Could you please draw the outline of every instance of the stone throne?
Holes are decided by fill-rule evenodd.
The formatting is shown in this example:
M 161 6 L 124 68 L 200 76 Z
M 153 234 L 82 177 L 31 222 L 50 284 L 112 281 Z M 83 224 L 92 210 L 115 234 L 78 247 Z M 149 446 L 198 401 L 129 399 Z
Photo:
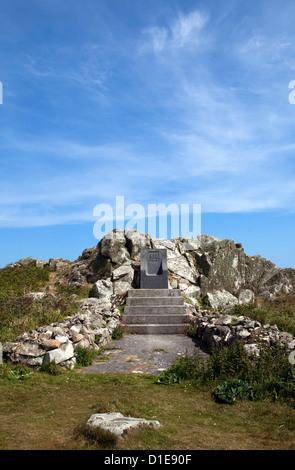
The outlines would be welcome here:
M 141 251 L 140 281 L 140 289 L 168 289 L 168 279 L 167 256 L 167 249 L 147 249 Z

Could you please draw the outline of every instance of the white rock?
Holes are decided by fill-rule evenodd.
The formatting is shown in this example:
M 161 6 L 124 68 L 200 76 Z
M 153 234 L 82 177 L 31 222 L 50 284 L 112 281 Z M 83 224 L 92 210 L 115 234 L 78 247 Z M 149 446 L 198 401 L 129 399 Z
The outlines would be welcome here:
M 68 338 L 66 334 L 61 334 L 63 335 L 57 335 L 55 336 L 55 340 L 59 341 L 60 344 L 64 344 L 68 342 Z
M 111 281 L 109 280 L 98 280 L 92 287 L 89 296 L 92 297 L 99 299 L 104 298 L 110 298 L 113 293 L 113 286 Z
M 201 293 L 201 288 L 195 285 L 189 285 L 183 292 L 183 294 L 188 297 L 192 297 L 197 298 L 195 297 L 200 297 Z
M 66 361 L 70 359 L 74 356 L 74 351 L 73 344 L 70 342 L 63 344 L 60 348 L 49 351 L 48 351 L 44 357 L 44 359 L 43 363 L 55 362 L 57 364 Z
M 92 415 L 87 422 L 87 425 L 100 428 L 111 432 L 119 437 L 123 437 L 127 434 L 130 429 L 138 428 L 144 426 L 155 428 L 159 428 L 161 425 L 158 421 L 154 420 L 147 420 L 143 418 L 139 418 L 127 417 L 120 413 L 114 412 L 112 413 L 101 413 Z
M 246 338 L 252 334 L 246 329 L 244 328 L 242 329 L 241 330 L 237 332 L 237 338 L 241 340 L 245 339 Z
M 190 264 L 184 256 L 177 256 L 177 257 L 170 258 L 172 259 L 167 258 L 167 262 L 168 270 L 177 276 L 178 276 L 191 282 L 191 283 L 195 283 L 197 278 L 197 275 L 195 270 L 191 268 Z
M 118 282 L 114 282 L 113 286 L 114 292 L 114 294 L 123 294 L 127 292 L 127 291 L 131 289 L 131 285 L 129 282 L 121 281 L 116 281 Z
M 238 303 L 241 305 L 246 305 L 254 302 L 254 297 L 255 299 L 254 292 L 248 289 L 244 289 L 246 290 L 241 291 L 238 298 Z
M 128 264 L 124 264 L 121 266 L 115 269 L 112 274 L 112 280 L 115 281 L 122 280 L 131 284 L 133 280 L 134 276 L 134 270 L 131 265 L 130 263 Z
M 216 310 L 221 307 L 222 308 L 226 308 L 229 310 L 233 310 L 236 304 L 237 305 L 238 304 L 238 300 L 235 296 L 224 290 L 220 291 L 216 291 L 215 293 L 208 293 L 204 299 L 205 302 L 211 307 Z
M 252 357 L 259 356 L 260 353 L 259 348 L 257 344 L 253 343 L 254 344 L 244 344 L 244 348 L 249 356 Z

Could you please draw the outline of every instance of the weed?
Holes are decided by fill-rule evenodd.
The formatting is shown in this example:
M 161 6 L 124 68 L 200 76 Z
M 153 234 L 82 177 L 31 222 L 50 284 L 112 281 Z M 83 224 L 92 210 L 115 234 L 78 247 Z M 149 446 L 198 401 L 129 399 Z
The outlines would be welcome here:
M 29 379 L 31 375 L 31 371 L 27 368 L 26 368 L 21 365 L 6 364 L 1 366 L 0 367 L 0 377 L 14 382 L 19 380 L 21 381 Z
M 86 367 L 91 365 L 93 361 L 93 360 L 98 354 L 97 350 L 92 350 L 79 346 L 76 351 L 76 365 L 82 367 Z
M 196 338 L 198 334 L 198 326 L 196 321 L 192 321 L 189 326 L 187 331 L 187 335 L 192 338 Z
M 279 344 L 272 346 L 266 345 L 261 349 L 259 357 L 254 359 L 249 358 L 244 349 L 242 341 L 235 341 L 229 346 L 216 346 L 212 348 L 211 355 L 207 362 L 201 360 L 196 356 L 186 356 L 178 359 L 169 369 L 165 370 L 157 380 L 157 384 L 166 384 L 186 382 L 193 384 L 205 384 L 215 386 L 213 396 L 218 402 L 233 403 L 238 399 L 245 398 L 252 400 L 260 400 L 268 397 L 275 400 L 282 399 L 295 403 L 295 370 L 288 360 L 288 348 Z
M 45 363 L 44 362 L 40 368 L 40 372 L 42 372 L 46 373 L 50 375 L 54 375 L 54 376 L 58 375 L 62 373 L 62 369 L 53 361 L 54 362 Z
M 124 328 L 120 325 L 118 325 L 118 326 L 114 328 L 112 335 L 112 340 L 118 340 L 122 338 L 124 336 L 125 332 Z
M 125 310 L 126 304 L 123 304 L 117 307 L 119 309 L 120 313 L 121 316 L 125 315 Z
M 281 331 L 286 331 L 295 336 L 295 297 L 286 295 L 278 297 L 274 300 L 272 302 L 262 301 L 260 308 L 253 304 L 243 305 L 237 305 L 234 312 L 238 315 L 242 315 L 247 316 L 264 324 L 268 324 L 272 325 L 276 324 Z
M 217 386 L 213 393 L 214 397 L 217 402 L 231 404 L 235 403 L 237 399 L 247 398 L 253 401 L 255 394 L 253 387 L 247 382 L 236 378 L 232 378 L 232 379 L 224 381 Z
M 26 293 L 31 292 L 44 286 L 49 279 L 49 273 L 50 271 L 48 266 L 41 268 L 35 266 L 33 262 L 26 266 L 16 266 L 14 267 L 10 266 L 0 269 L 0 296 L 1 302 L 5 301 L 12 296 L 22 296 Z
M 74 299 L 65 295 L 53 296 L 49 296 L 39 301 L 35 301 L 29 297 L 21 295 L 22 296 L 12 296 L 4 300 L 0 299 L 0 338 L 1 342 L 14 341 L 16 337 L 23 333 L 61 320 L 68 316 L 77 314 L 78 308 L 78 304 Z

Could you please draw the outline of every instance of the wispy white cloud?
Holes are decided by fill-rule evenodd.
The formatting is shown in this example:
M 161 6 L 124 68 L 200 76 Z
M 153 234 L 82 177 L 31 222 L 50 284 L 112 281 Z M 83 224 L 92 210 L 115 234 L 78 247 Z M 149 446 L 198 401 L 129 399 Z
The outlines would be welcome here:
M 116 195 L 124 195 L 127 203 L 134 202 L 145 205 L 153 202 L 200 203 L 205 212 L 243 212 L 290 208 L 295 196 L 292 129 L 293 123 L 287 98 L 289 77 L 286 81 L 286 103 L 282 102 L 282 76 L 291 60 L 290 35 L 282 32 L 279 42 L 269 39 L 269 33 L 241 32 L 230 21 L 230 15 L 220 15 L 214 24 L 214 12 L 194 10 L 187 14 L 180 13 L 137 29 L 137 33 L 124 42 L 123 34 L 107 36 L 111 43 L 104 44 L 91 38 L 81 46 L 63 45 L 53 53 L 41 54 L 42 47 L 30 50 L 25 59 L 25 69 L 30 77 L 44 81 L 44 87 L 63 82 L 74 92 L 88 91 L 89 95 L 79 126 L 70 126 L 81 117 L 66 111 L 61 115 L 62 99 L 58 107 L 60 129 L 48 130 L 46 124 L 39 136 L 37 128 L 18 133 L 7 125 L 0 145 L 4 154 L 0 183 L 0 226 L 16 226 L 45 225 L 91 220 L 93 207 L 101 202 L 113 202 Z M 222 36 L 224 30 L 236 35 L 232 46 Z M 247 21 L 243 20 L 240 27 L 247 28 Z M 52 122 L 57 118 L 53 111 Z M 91 128 L 87 135 L 82 131 Z M 273 78 L 264 82 L 266 76 Z M 108 109 L 103 106 L 107 101 Z
M 190 48 L 199 46 L 201 37 L 200 34 L 208 20 L 208 16 L 196 10 L 186 15 L 179 13 L 177 18 L 168 27 L 152 26 L 143 29 L 144 39 L 140 46 L 140 52 L 146 52 L 150 50 L 156 53 L 169 52 L 174 52 L 186 48 Z

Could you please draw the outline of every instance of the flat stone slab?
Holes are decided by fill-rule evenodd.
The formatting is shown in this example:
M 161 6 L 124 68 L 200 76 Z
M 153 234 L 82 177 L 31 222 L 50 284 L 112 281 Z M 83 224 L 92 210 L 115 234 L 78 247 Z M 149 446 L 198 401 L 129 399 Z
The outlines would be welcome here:
M 100 428 L 109 431 L 118 436 L 122 438 L 127 434 L 129 430 L 140 427 L 147 426 L 155 428 L 159 428 L 161 425 L 158 421 L 154 420 L 147 420 L 143 418 L 139 418 L 127 417 L 122 414 L 118 412 L 114 412 L 110 413 L 100 413 L 92 415 L 87 422 L 87 425 Z
M 181 334 L 177 335 L 162 335 L 128 334 L 121 339 L 110 342 L 108 346 L 104 351 L 102 355 L 97 356 L 96 360 L 91 366 L 79 369 L 79 373 L 123 373 L 146 374 L 160 374 L 174 363 L 177 358 L 187 355 L 198 354 L 201 358 L 205 359 L 209 357 L 208 350 L 204 349 L 202 343 L 196 341 L 186 335 Z

